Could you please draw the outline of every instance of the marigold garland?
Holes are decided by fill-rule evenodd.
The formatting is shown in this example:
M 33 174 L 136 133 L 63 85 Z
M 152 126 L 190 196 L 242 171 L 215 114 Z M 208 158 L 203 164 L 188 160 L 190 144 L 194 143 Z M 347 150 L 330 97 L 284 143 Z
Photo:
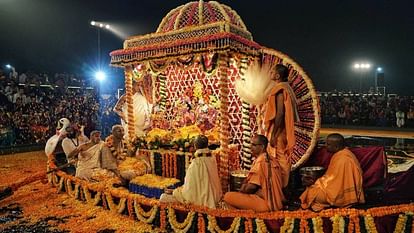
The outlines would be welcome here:
M 288 217 L 284 219 L 284 222 L 281 228 L 280 229 L 280 233 L 292 233 L 294 228 L 294 219 L 289 217 Z
M 405 214 L 400 214 L 397 221 L 396 226 L 394 230 L 394 233 L 400 233 L 404 232 L 407 219 L 407 215 Z
M 165 230 L 167 225 L 166 220 L 166 211 L 164 208 L 160 210 L 160 228 L 163 230 Z
M 257 232 L 260 233 L 267 233 L 268 231 L 267 227 L 263 220 L 261 219 L 256 218 L 255 220 L 257 228 L 256 229 Z
M 309 226 L 307 220 L 305 218 L 301 218 L 300 221 L 300 233 L 310 232 Z
M 166 154 L 162 153 L 161 152 L 162 160 L 162 176 L 165 177 L 166 175 L 167 168 L 166 161 Z
M 168 177 L 174 177 L 174 172 L 173 174 L 174 168 L 173 160 L 174 154 L 171 154 L 170 152 L 169 157 L 169 163 L 170 173 Z
M 133 208 L 134 201 L 131 196 L 128 196 L 127 199 L 127 204 L 128 214 L 131 219 L 134 219 L 133 210 L 134 206 Z
M 194 217 L 196 213 L 193 211 L 188 212 L 188 213 L 185 219 L 182 223 L 179 223 L 176 218 L 175 211 L 173 208 L 169 207 L 168 208 L 168 221 L 175 232 L 187 232 L 190 228 L 193 222 Z
M 124 139 L 122 139 L 122 144 L 125 146 L 123 146 L 121 154 L 118 154 L 118 152 L 115 147 L 113 141 L 113 135 L 111 135 L 107 137 L 105 141 L 106 146 L 109 148 L 113 156 L 118 160 L 125 160 L 126 157 L 128 157 L 128 142 Z
M 368 214 L 364 216 L 365 227 L 369 233 L 378 233 L 378 232 L 375 225 L 374 218 L 369 214 Z
M 180 156 L 177 154 L 176 153 L 173 157 L 173 163 L 174 173 L 173 177 L 176 178 L 178 178 L 178 167 L 177 160 L 177 156 Z
M 352 219 L 354 227 L 354 229 L 356 233 L 360 233 L 361 231 L 360 227 L 360 223 L 359 216 L 353 216 L 349 219 Z
M 118 204 L 115 204 L 112 197 L 113 196 L 108 193 L 105 193 L 107 203 L 108 203 L 109 210 L 116 212 L 120 214 L 125 210 L 126 204 L 126 198 L 120 198 L 120 199 Z
M 61 192 L 63 189 L 65 183 L 63 178 L 62 177 L 59 181 L 58 186 L 58 192 Z M 54 178 L 58 176 L 54 176 L 53 175 L 52 180 L 56 180 Z
M 85 198 L 87 202 L 88 203 L 93 205 L 94 206 L 98 205 L 101 199 L 101 193 L 99 192 L 96 193 L 94 198 L 92 198 L 89 190 L 86 186 L 84 186 L 82 187 Z
M 208 230 L 211 232 L 223 233 L 238 232 L 240 226 L 241 218 L 242 217 L 235 217 L 230 227 L 226 230 L 222 230 L 218 225 L 215 216 L 208 215 L 207 217 L 208 219 Z
M 204 217 L 202 213 L 198 213 L 198 223 L 197 225 L 198 229 L 198 233 L 205 233 L 205 227 L 206 229 Z
M 79 189 L 79 184 L 75 184 L 75 188 L 72 188 L 72 181 L 68 179 L 66 181 L 66 188 L 67 192 L 71 197 L 75 197 L 76 200 L 78 197 L 79 191 L 78 193 Z
M 413 221 L 407 216 L 411 216 L 414 209 L 414 203 L 391 206 L 378 207 L 365 210 L 351 209 L 328 209 L 317 213 L 309 211 L 280 211 L 268 213 L 257 213 L 250 211 L 209 209 L 197 206 L 173 204 L 170 208 L 177 210 L 193 212 L 199 217 L 203 213 L 207 214 L 208 224 L 207 230 L 213 229 L 213 232 L 230 232 L 233 228 L 238 230 L 241 225 L 241 218 L 250 218 L 255 221 L 256 225 L 254 230 L 252 222 L 245 221 L 246 231 L 261 231 L 258 229 L 266 229 L 263 220 L 266 219 L 270 220 L 281 219 L 285 221 L 279 232 L 292 232 L 294 229 L 295 218 L 299 227 L 302 223 L 301 219 L 312 219 L 313 227 L 314 232 L 323 232 L 322 225 L 322 217 L 331 217 L 333 232 L 344 232 L 346 226 L 349 232 L 359 232 L 364 229 L 370 232 L 376 232 L 374 218 L 393 214 L 400 213 L 394 232 L 403 232 L 412 227 L 407 227 L 407 221 Z M 141 204 L 153 206 L 151 210 L 147 212 L 136 209 L 137 219 L 144 222 L 154 215 L 152 221 L 159 216 L 160 226 L 161 229 L 166 229 L 166 221 L 168 221 L 165 207 L 159 208 L 159 201 L 145 198 L 135 194 L 131 194 L 126 191 L 115 191 L 108 186 L 102 185 L 98 183 L 91 183 L 68 175 L 62 172 L 57 172 L 52 174 L 52 184 L 58 188 L 66 187 L 66 192 L 77 199 L 82 194 L 89 204 L 99 205 L 101 195 L 107 195 L 102 197 L 102 205 L 107 209 L 112 210 L 115 208 L 124 210 L 126 205 L 122 200 L 129 200 L 133 197 L 135 208 L 135 202 L 140 207 Z M 234 217 L 232 225 L 229 230 L 224 231 L 218 227 L 216 217 Z M 121 199 L 118 205 L 111 202 L 110 195 Z M 304 232 L 312 232 L 309 228 L 300 227 L 295 230 L 300 230 Z M 198 223 L 201 224 L 207 224 L 203 218 L 198 218 Z M 359 217 L 362 217 L 361 222 L 363 229 L 359 228 Z M 91 197 L 90 191 L 97 192 L 94 198 Z M 133 207 L 128 207 L 128 211 L 131 215 Z M 161 212 L 154 211 L 154 205 Z M 103 191 L 108 189 L 112 191 L 108 192 L 104 194 Z M 140 212 L 142 219 L 138 217 Z M 349 218 L 349 224 L 346 223 Z M 200 225 L 198 229 L 203 227 Z
M 321 233 L 325 232 L 323 230 L 323 221 L 321 217 L 314 217 L 316 218 L 312 218 L 313 227 L 313 231 L 316 233 Z
M 138 220 L 147 223 L 152 223 L 154 220 L 159 209 L 159 207 L 158 205 L 154 205 L 149 211 L 145 212 L 141 207 L 137 200 L 134 200 L 134 209 Z

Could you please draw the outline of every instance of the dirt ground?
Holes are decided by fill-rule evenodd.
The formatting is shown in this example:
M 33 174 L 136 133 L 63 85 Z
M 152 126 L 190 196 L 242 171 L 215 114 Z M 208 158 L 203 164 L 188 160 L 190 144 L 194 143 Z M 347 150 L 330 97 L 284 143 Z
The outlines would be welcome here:
M 57 194 L 57 189 L 47 184 L 43 184 L 41 181 L 37 181 L 26 185 L 17 190 L 14 194 L 0 201 L 0 232 L 99 232 L 103 233 L 116 232 L 155 232 L 150 226 L 131 219 L 127 216 L 121 216 L 110 212 L 99 207 L 89 205 L 83 202 L 70 197 L 64 193 Z M 0 186 L 8 186 L 21 179 L 46 170 L 46 157 L 43 151 L 32 152 L 0 156 Z

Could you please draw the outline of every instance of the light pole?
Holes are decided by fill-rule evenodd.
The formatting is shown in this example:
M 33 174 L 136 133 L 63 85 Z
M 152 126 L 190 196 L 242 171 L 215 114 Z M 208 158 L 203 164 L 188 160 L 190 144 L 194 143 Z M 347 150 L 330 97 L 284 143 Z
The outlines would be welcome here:
M 100 22 L 95 21 L 91 21 L 90 24 L 92 26 L 97 28 L 97 47 L 98 45 L 97 51 L 98 69 L 101 70 L 101 55 L 100 34 L 100 30 L 103 29 L 110 29 L 110 26 L 111 25 Z
M 364 62 L 362 63 L 354 63 L 353 68 L 358 72 L 360 77 L 359 78 L 359 91 L 361 94 L 362 88 L 362 81 L 363 73 L 371 69 L 371 64 L 369 63 Z
M 11 70 L 10 74 L 9 72 L 9 77 L 12 78 L 17 79 L 17 74 L 14 66 L 10 65 L 11 64 L 6 64 L 5 68 L 6 66 L 6 68 Z

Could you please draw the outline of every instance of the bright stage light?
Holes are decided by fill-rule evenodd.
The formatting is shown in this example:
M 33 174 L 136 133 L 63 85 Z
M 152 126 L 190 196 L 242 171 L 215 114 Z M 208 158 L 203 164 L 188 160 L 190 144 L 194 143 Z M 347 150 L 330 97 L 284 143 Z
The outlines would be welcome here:
M 382 72 L 383 71 L 382 67 L 378 67 L 377 70 L 377 72 Z
M 99 27 L 103 28 L 101 27 L 105 26 L 101 23 L 99 25 Z
M 357 69 L 359 69 L 361 65 L 359 63 L 355 63 L 357 64 L 354 64 L 354 68 Z
M 106 75 L 103 71 L 99 71 L 95 73 L 95 78 L 100 81 L 101 81 L 105 80 L 106 76 Z
M 12 67 L 9 63 L 8 65 L 7 63 L 6 68 L 11 69 Z
M 95 21 L 91 21 L 90 23 L 93 27 L 94 25 L 95 27 L 96 23 Z
M 105 26 L 106 29 L 109 29 L 110 27 L 109 23 L 108 25 L 107 23 Z

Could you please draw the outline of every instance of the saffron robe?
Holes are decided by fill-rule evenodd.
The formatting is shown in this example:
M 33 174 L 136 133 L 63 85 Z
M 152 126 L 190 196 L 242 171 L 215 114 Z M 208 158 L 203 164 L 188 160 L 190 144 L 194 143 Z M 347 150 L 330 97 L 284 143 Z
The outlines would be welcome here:
M 335 153 L 332 158 L 325 174 L 321 177 L 312 185 L 308 187 L 300 197 L 301 203 L 301 207 L 305 209 L 310 208 L 315 211 L 319 211 L 329 206 L 342 207 L 346 207 L 352 204 L 359 203 L 364 203 L 365 201 L 363 189 L 363 173 L 359 163 L 354 154 L 349 149 L 345 148 Z
M 284 188 L 288 183 L 291 166 L 290 159 L 290 155 L 292 154 L 295 143 L 294 126 L 295 122 L 299 121 L 299 117 L 296 106 L 296 100 L 294 92 L 288 82 L 279 82 L 272 89 L 266 103 L 263 107 L 263 132 L 269 141 L 267 150 L 269 154 L 277 159 L 282 170 L 283 186 Z M 272 147 L 270 144 L 271 136 L 274 127 L 274 123 L 277 113 L 276 99 L 278 93 L 282 93 L 284 98 L 284 118 L 282 124 L 282 128 L 276 138 L 276 147 Z
M 266 154 L 264 153 L 255 159 L 246 179 L 246 183 L 254 184 L 260 187 L 255 194 L 249 194 L 238 192 L 229 192 L 225 194 L 224 201 L 232 207 L 239 209 L 251 209 L 257 212 L 274 211 L 282 209 L 284 197 L 282 190 L 282 183 L 283 181 L 280 166 L 275 157 L 268 156 L 270 160 L 271 176 L 269 180 L 269 165 L 267 160 L 266 162 Z

